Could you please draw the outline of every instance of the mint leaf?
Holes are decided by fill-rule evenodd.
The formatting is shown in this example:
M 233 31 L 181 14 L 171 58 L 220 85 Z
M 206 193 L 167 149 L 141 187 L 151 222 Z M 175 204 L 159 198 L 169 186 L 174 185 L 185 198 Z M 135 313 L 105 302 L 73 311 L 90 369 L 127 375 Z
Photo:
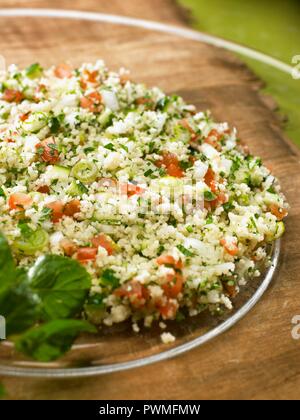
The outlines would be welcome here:
M 90 324 L 86 321 L 76 320 L 62 320 L 58 319 L 33 328 L 24 333 L 16 342 L 16 349 L 30 357 L 42 362 L 48 362 L 56 359 L 68 351 L 71 347 L 78 334 L 83 332 L 94 333 L 97 331 L 95 327 Z
M 9 336 L 21 333 L 34 325 L 38 318 L 38 308 L 36 298 L 32 294 L 26 285 L 26 283 L 21 283 L 0 294 L 0 308 L 1 315 L 5 318 L 6 326 L 6 335 Z
M 43 320 L 57 319 L 61 319 L 75 316 L 80 312 L 86 299 L 91 286 L 91 280 L 90 276 L 84 267 L 83 267 L 76 261 L 66 257 L 55 255 L 46 255 L 38 260 L 29 271 L 28 275 L 29 287 L 41 300 L 40 307 Z
M 15 265 L 9 245 L 6 239 L 2 233 L 0 233 L 0 295 L 6 290 L 14 283 L 15 277 Z

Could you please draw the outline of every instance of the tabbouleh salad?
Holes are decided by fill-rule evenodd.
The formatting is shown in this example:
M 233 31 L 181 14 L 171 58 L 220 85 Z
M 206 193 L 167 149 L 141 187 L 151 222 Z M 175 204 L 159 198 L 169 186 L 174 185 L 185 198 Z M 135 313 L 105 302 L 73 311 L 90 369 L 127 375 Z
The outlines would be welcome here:
M 198 112 L 176 95 L 168 96 L 156 87 L 150 88 L 132 81 L 127 71 L 109 72 L 102 60 L 76 69 L 65 63 L 46 70 L 36 63 L 21 71 L 14 65 L 0 75 L 0 254 L 0 310 L 8 319 L 8 333 L 15 337 L 18 349 L 39 360 L 53 360 L 69 348 L 75 336 L 82 331 L 95 331 L 94 325 L 111 325 L 131 319 L 134 332 L 157 321 L 165 329 L 165 321 L 196 315 L 207 308 L 218 315 L 224 308 L 232 309 L 232 300 L 247 280 L 259 275 L 258 264 L 268 259 L 267 246 L 284 233 L 283 219 L 287 214 L 288 207 L 276 179 L 257 157 L 252 156 L 227 123 L 215 123 L 208 112 Z M 168 343 L 175 338 L 165 331 L 161 338 Z M 18 302 L 22 302 L 23 313 L 15 313 Z

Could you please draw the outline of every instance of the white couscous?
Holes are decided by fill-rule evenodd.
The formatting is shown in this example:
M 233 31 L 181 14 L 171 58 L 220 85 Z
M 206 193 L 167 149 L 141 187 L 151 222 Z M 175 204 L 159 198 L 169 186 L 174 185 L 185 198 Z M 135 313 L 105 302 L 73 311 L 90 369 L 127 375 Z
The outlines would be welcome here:
M 259 275 L 258 264 L 267 259 L 267 246 L 284 233 L 283 219 L 287 214 L 288 207 L 276 179 L 257 157 L 252 156 L 238 138 L 237 132 L 225 123 L 215 123 L 208 112 L 197 112 L 194 106 L 186 104 L 180 96 L 167 95 L 157 88 L 150 88 L 132 81 L 127 71 L 109 72 L 102 61 L 75 68 L 65 64 L 45 70 L 37 63 L 23 70 L 11 65 L 0 77 L 0 230 L 8 242 L 17 267 L 26 269 L 50 253 L 74 260 L 90 274 L 91 285 L 79 316 L 96 325 L 111 325 L 131 319 L 134 331 L 158 321 L 165 329 L 165 321 L 195 315 L 207 308 L 217 314 L 224 308 L 232 309 L 234 297 L 247 280 Z M 167 331 L 161 336 L 164 342 L 174 341 Z

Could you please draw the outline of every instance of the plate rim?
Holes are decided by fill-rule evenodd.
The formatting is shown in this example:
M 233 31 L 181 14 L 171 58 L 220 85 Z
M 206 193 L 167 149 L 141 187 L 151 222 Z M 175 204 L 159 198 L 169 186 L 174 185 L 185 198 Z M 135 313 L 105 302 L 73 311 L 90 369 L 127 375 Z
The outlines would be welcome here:
M 154 355 L 141 358 L 131 361 L 85 368 L 27 368 L 11 366 L 0 366 L 0 375 L 24 377 L 45 377 L 43 378 L 56 377 L 67 378 L 92 376 L 117 372 L 140 367 L 172 358 L 202 345 L 218 336 L 229 329 L 245 316 L 256 304 L 264 294 L 271 282 L 278 266 L 281 246 L 281 240 L 277 239 L 274 243 L 271 261 L 271 263 L 266 272 L 263 281 L 251 297 L 238 311 L 216 327 L 204 334 L 188 342 Z
M 271 66 L 291 75 L 294 70 L 292 66 L 278 59 L 253 48 L 212 35 L 199 31 L 175 25 L 149 20 L 113 14 L 67 9 L 37 8 L 0 8 L 0 17 L 37 17 L 48 18 L 67 19 L 91 21 L 143 28 L 143 29 L 152 30 L 177 36 L 183 38 L 205 43 L 229 50 L 248 57 Z
M 252 309 L 265 293 L 273 278 L 279 262 L 281 242 L 278 238 L 274 244 L 270 267 L 266 271 L 263 281 L 251 297 L 238 311 L 216 327 L 204 334 L 188 342 L 154 355 L 136 359 L 131 361 L 83 368 L 28 368 L 12 366 L 0 365 L 0 375 L 22 377 L 64 378 L 93 376 L 127 370 L 144 366 L 172 358 L 202 345 L 218 336 L 232 327 Z M 263 53 L 230 41 L 194 30 L 168 24 L 147 20 L 103 13 L 60 9 L 22 8 L 0 9 L 0 17 L 36 17 L 83 20 L 137 27 L 171 34 L 183 38 L 205 43 L 229 50 L 256 60 L 262 62 L 286 73 L 291 74 L 293 68 L 287 64 Z

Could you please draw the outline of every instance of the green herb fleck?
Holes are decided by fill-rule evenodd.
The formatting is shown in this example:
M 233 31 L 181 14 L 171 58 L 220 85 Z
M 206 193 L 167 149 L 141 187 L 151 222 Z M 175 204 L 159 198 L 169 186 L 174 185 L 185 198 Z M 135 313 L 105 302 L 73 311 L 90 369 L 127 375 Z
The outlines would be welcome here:
M 178 246 L 177 244 L 177 249 L 184 255 L 188 257 L 192 257 L 194 254 L 182 245 L 180 243 Z

